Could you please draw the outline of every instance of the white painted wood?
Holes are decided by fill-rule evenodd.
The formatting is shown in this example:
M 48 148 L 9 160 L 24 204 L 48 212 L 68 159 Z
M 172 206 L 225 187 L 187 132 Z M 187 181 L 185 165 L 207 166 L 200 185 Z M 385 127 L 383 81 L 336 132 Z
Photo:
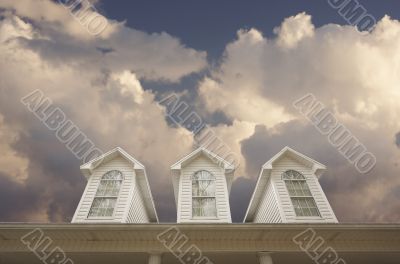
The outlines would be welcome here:
M 259 254 L 258 252 L 259 263 L 262 264 L 273 264 L 273 262 L 272 257 L 270 253 L 260 252 Z
M 325 166 L 300 153 L 286 147 L 264 165 L 262 169 L 258 180 L 245 217 L 245 222 L 268 223 L 338 223 L 337 219 L 318 181 L 318 176 L 325 170 Z M 296 216 L 293 206 L 286 187 L 285 183 L 282 179 L 282 174 L 288 170 L 295 170 L 303 174 L 306 180 L 320 213 L 320 217 L 300 217 Z
M 156 254 L 152 253 L 149 255 L 148 264 L 161 264 L 161 254 L 156 253 L 158 254 Z
M 200 154 L 188 161 L 180 168 L 178 172 L 173 172 L 173 177 L 178 176 L 176 185 L 177 191 L 177 222 L 180 223 L 232 223 L 229 201 L 229 195 L 226 176 L 224 167 L 214 161 L 204 154 Z M 216 189 L 215 190 L 216 200 L 217 218 L 196 218 L 192 216 L 192 177 L 196 172 L 202 170 L 206 170 L 213 174 L 215 178 Z
M 146 223 L 158 221 L 150 191 L 148 187 L 147 179 L 145 174 L 144 167 L 140 164 L 139 169 L 135 169 L 136 164 L 132 163 L 133 158 L 126 158 L 128 154 L 120 155 L 118 149 L 117 154 L 110 152 L 114 156 L 105 158 L 93 168 L 90 163 L 83 165 L 88 177 L 88 181 L 84 192 L 82 196 L 71 223 Z M 104 174 L 112 170 L 117 170 L 121 171 L 123 175 L 123 179 L 114 212 L 112 217 L 88 217 L 89 212 L 101 179 Z
M 125 209 L 128 205 L 128 197 L 131 189 L 133 189 L 135 181 L 134 180 L 135 174 L 134 170 L 130 164 L 123 157 L 117 157 L 101 165 L 94 170 L 91 176 L 88 181 L 85 192 L 79 207 L 77 208 L 77 212 L 74 221 L 75 223 L 80 222 L 126 222 L 126 219 L 123 218 Z M 88 218 L 89 211 L 91 207 L 94 198 L 102 176 L 110 170 L 117 170 L 121 171 L 124 177 L 122 183 L 119 193 L 116 206 L 112 217 L 93 218 L 93 217 Z
M 275 191 L 274 192 L 273 184 L 270 183 L 271 179 L 269 179 L 265 193 L 261 200 L 254 217 L 254 222 L 263 223 L 261 222 L 272 223 L 281 223 L 282 221 L 281 215 L 279 209 L 278 202 Z
M 320 185 L 316 176 L 313 172 L 312 168 L 305 166 L 298 161 L 286 156 L 275 162 L 271 174 L 271 179 L 277 191 L 278 200 L 285 216 L 286 222 L 305 222 L 310 223 L 319 222 L 336 223 L 337 220 L 325 195 Z M 304 175 L 304 176 L 316 203 L 321 216 L 319 217 L 296 217 L 292 203 L 285 184 L 284 180 L 282 180 L 282 174 L 288 170 L 295 170 Z

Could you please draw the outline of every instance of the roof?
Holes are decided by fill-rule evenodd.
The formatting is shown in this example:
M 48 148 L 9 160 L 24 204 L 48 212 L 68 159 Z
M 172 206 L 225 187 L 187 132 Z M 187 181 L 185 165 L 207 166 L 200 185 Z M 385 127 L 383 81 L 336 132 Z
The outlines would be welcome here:
M 275 155 L 262 166 L 255 188 L 245 215 L 244 222 L 251 220 L 253 217 L 257 207 L 264 192 L 270 176 L 270 173 L 273 167 L 274 163 L 284 156 L 287 155 L 292 158 L 298 161 L 306 166 L 311 168 L 317 177 L 318 177 L 326 170 L 326 166 L 299 152 L 294 150 L 287 146 Z
M 95 169 L 102 164 L 111 160 L 118 156 L 122 157 L 130 163 L 131 163 L 138 176 L 138 184 L 142 192 L 144 202 L 148 213 L 151 220 L 158 222 L 158 218 L 154 203 L 146 172 L 144 165 L 130 155 L 120 147 L 117 147 L 113 149 L 94 159 L 80 166 L 81 171 L 88 180 Z
M 233 173 L 236 167 L 231 163 L 222 158 L 213 152 L 210 151 L 204 147 L 200 147 L 195 150 L 182 158 L 171 166 L 172 174 L 172 179 L 176 204 L 177 204 L 178 190 L 178 185 L 180 173 L 181 168 L 188 164 L 196 158 L 201 155 L 208 157 L 211 161 L 217 164 L 225 170 L 225 174 L 227 182 L 228 193 L 229 193 L 232 185 L 233 179 Z
M 113 149 L 94 159 L 80 166 L 80 168 L 82 172 L 85 176 L 88 179 L 94 169 L 104 162 L 111 160 L 117 156 L 120 155 L 133 165 L 134 169 L 140 169 L 144 170 L 145 168 L 143 164 L 142 164 L 131 156 L 125 151 L 120 147 L 117 147 Z
M 218 164 L 223 168 L 226 170 L 234 170 L 234 165 L 225 160 L 219 156 L 217 154 L 210 151 L 204 147 L 199 147 L 199 148 L 190 153 L 171 166 L 172 171 L 173 170 L 180 170 L 182 166 L 183 166 L 202 154 L 204 154 L 208 157 L 214 162 Z

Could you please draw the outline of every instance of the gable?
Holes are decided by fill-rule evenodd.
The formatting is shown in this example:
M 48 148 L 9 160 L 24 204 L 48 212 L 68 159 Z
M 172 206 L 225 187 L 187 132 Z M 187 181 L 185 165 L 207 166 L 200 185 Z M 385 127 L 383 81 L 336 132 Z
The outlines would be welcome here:
M 81 208 L 81 204 L 87 207 L 89 206 L 89 200 L 91 201 L 97 188 L 100 177 L 105 173 L 111 170 L 118 170 L 122 172 L 124 176 L 123 186 L 124 190 L 120 199 L 125 206 L 117 212 L 124 215 L 120 217 L 126 217 L 128 209 L 131 208 L 131 203 L 142 202 L 148 215 L 149 221 L 158 222 L 158 218 L 146 173 L 144 166 L 121 148 L 117 147 L 95 159 L 84 164 L 80 167 L 82 172 L 88 180 L 88 184 L 83 195 L 77 210 Z M 132 200 L 134 198 L 135 192 L 140 192 L 140 199 Z M 89 194 L 90 198 L 86 198 L 87 194 Z M 123 218 L 117 218 L 119 219 L 123 221 Z
M 326 167 L 322 164 L 288 147 L 285 147 L 268 161 L 263 166 L 258 177 L 255 189 L 252 196 L 247 210 L 245 216 L 244 222 L 252 220 L 259 209 L 260 203 L 262 202 L 266 204 L 263 200 L 266 195 L 267 189 L 271 191 L 268 185 L 272 183 L 272 189 L 279 206 L 280 214 L 285 218 L 285 213 L 282 207 L 285 205 L 292 206 L 289 199 L 282 200 L 282 194 L 286 193 L 286 187 L 281 177 L 283 172 L 291 169 L 296 170 L 306 175 L 307 181 L 312 185 L 313 193 L 318 195 L 319 206 L 320 205 L 327 209 L 325 216 L 335 222 L 336 219 L 324 194 L 319 184 L 317 177 L 325 171 Z M 270 193 L 268 195 L 272 197 Z

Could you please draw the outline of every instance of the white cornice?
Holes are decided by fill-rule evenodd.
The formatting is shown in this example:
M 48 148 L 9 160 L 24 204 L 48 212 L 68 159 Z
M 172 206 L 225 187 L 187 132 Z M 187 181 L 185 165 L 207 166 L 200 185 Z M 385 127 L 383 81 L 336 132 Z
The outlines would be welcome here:
M 176 227 L 183 234 L 187 235 L 191 242 L 206 252 L 257 252 L 262 251 L 285 252 L 292 252 L 301 251 L 299 247 L 292 241 L 293 237 L 310 227 L 338 252 L 379 252 L 400 251 L 400 224 L 269 224 L 0 224 L 0 252 L 26 252 L 30 250 L 19 241 L 22 236 L 35 228 L 40 228 L 46 235 L 50 237 L 66 252 L 143 252 L 154 251 L 163 252 L 167 251 L 157 239 L 157 235 L 171 227 Z

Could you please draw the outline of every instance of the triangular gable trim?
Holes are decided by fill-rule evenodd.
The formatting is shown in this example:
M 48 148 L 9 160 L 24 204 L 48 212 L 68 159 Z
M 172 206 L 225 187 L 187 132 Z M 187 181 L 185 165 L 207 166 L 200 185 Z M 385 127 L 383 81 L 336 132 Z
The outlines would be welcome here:
M 204 147 L 200 147 L 186 156 L 181 159 L 177 162 L 171 166 L 171 170 L 180 170 L 182 166 L 182 164 L 193 159 L 202 153 L 206 155 L 210 160 L 216 163 L 219 165 L 224 164 L 223 168 L 226 170 L 232 170 L 234 169 L 234 165 L 225 160 L 216 154 L 208 150 Z

